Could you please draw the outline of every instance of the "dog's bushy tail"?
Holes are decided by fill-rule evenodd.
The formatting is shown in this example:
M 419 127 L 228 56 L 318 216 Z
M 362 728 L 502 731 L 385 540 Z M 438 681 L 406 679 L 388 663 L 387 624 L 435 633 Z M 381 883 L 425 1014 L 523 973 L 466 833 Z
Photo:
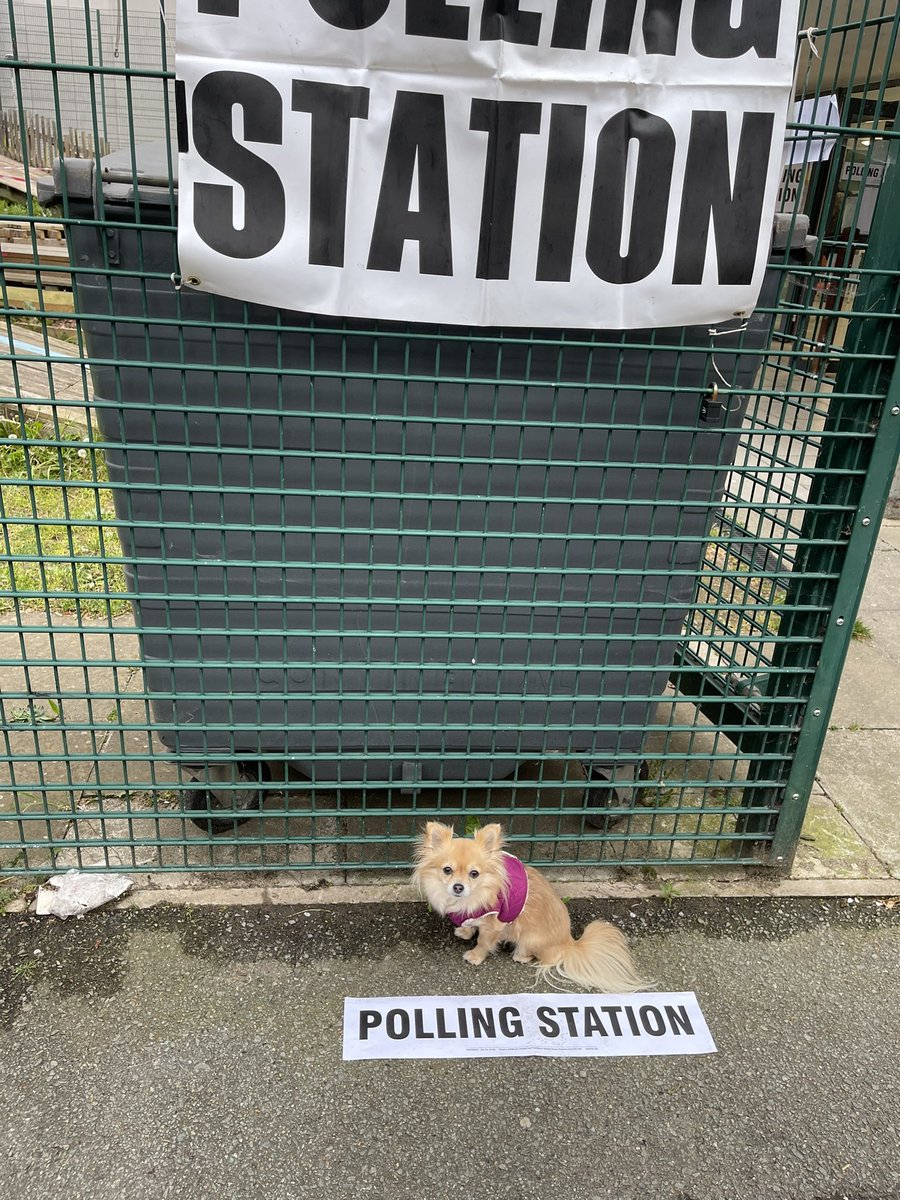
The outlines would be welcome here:
M 561 959 L 545 973 L 574 982 L 592 990 L 618 994 L 628 994 L 653 986 L 652 981 L 643 979 L 638 972 L 625 938 L 617 928 L 606 922 L 597 920 L 588 925 L 580 939 L 571 939 L 563 951 Z

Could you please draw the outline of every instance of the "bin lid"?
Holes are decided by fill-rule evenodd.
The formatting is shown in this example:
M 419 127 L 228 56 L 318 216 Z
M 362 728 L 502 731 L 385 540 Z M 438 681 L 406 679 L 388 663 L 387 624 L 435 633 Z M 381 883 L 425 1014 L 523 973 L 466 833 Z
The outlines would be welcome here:
M 171 147 L 164 141 L 136 145 L 133 157 L 130 148 L 111 153 L 103 157 L 100 162 L 102 184 L 126 184 L 132 187 L 136 181 L 139 186 L 162 187 L 169 191 L 173 184 L 177 189 L 178 167 L 178 155 L 176 147 Z
M 99 181 L 96 177 L 96 159 L 67 157 L 55 162 L 52 183 L 39 181 L 39 201 L 46 205 L 58 203 L 65 192 L 70 200 L 96 202 L 99 187 L 106 202 L 124 205 L 143 204 L 168 206 L 177 192 L 178 174 L 178 156 L 176 148 L 162 140 L 130 148 L 108 154 L 100 160 Z

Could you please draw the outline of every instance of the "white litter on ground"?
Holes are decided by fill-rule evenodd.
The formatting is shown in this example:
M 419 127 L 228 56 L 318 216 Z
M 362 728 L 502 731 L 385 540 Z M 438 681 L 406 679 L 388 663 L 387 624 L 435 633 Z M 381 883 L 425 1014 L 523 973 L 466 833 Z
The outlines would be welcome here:
M 80 916 L 122 896 L 133 886 L 133 880 L 122 875 L 85 873 L 73 869 L 65 874 L 52 877 L 38 889 L 35 909 L 36 915 L 54 915 L 62 919 L 72 916 Z

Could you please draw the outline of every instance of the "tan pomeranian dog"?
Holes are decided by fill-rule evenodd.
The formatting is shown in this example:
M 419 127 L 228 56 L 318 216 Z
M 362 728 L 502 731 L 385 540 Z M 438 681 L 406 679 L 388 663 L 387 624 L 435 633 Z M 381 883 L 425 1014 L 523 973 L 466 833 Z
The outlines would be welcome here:
M 536 962 L 540 976 L 556 976 L 599 992 L 631 993 L 651 985 L 639 976 L 623 935 L 611 924 L 597 920 L 588 925 L 580 939 L 573 939 L 567 907 L 540 874 L 503 850 L 504 834 L 500 824 L 490 824 L 478 830 L 472 838 L 456 838 L 452 827 L 429 821 L 416 845 L 413 880 L 432 907 L 456 926 L 455 936 L 469 941 L 478 933 L 478 944 L 464 954 L 465 961 L 479 966 L 501 943 L 514 946 L 513 960 L 522 963 Z

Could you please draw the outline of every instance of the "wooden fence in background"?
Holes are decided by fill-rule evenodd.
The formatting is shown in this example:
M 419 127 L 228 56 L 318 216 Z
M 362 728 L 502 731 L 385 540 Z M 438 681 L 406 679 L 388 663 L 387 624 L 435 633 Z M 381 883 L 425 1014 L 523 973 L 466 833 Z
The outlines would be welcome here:
M 26 114 L 24 136 L 18 113 L 7 110 L 0 113 L 0 154 L 23 163 L 27 161 L 30 166 L 51 169 L 59 154 L 81 158 L 95 157 L 98 152 L 103 155 L 109 152 L 108 142 L 101 137 L 98 145 L 92 132 L 71 128 L 63 132 L 61 147 L 58 127 L 55 121 L 50 118 L 36 114 Z

